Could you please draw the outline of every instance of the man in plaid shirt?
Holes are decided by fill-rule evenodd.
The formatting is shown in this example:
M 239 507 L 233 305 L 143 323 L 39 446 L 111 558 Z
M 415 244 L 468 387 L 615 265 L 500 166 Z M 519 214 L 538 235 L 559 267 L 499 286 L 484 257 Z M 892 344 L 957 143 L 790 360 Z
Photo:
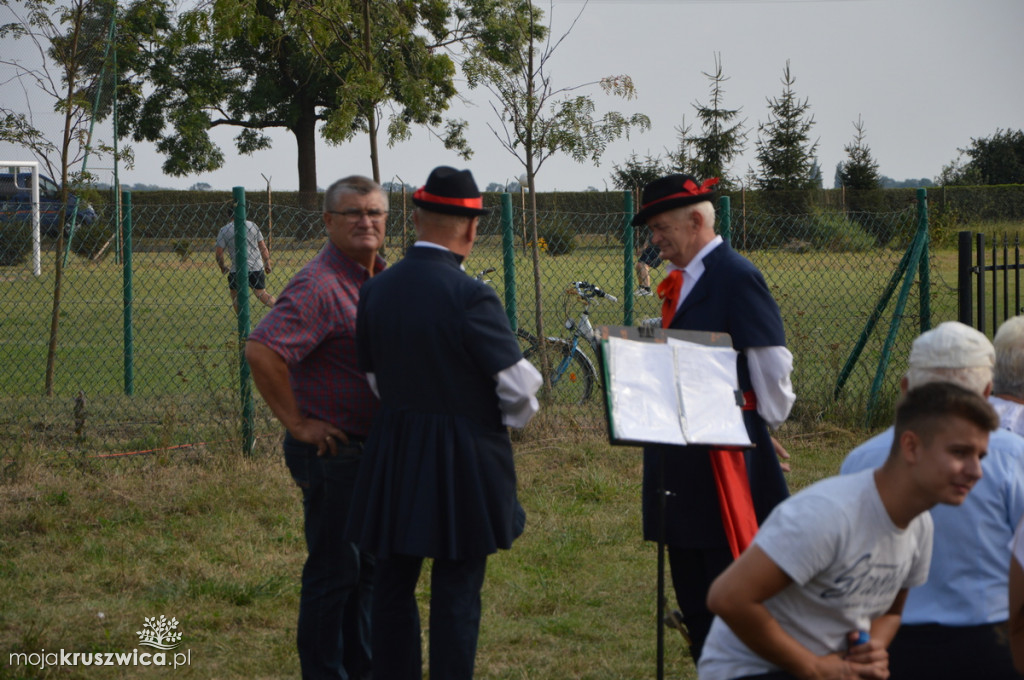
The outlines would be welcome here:
M 370 673 L 369 621 L 373 558 L 342 539 L 362 452 L 362 445 L 378 403 L 358 366 L 355 352 L 356 312 L 361 285 L 386 265 L 377 253 L 383 241 L 389 201 L 379 185 L 366 177 L 352 176 L 336 181 L 325 193 L 323 217 L 328 239 L 323 249 L 288 283 L 270 312 L 251 333 L 245 351 L 258 391 L 286 429 L 283 447 L 288 468 L 302 492 L 308 556 L 303 570 L 297 640 L 303 678 L 365 679 Z

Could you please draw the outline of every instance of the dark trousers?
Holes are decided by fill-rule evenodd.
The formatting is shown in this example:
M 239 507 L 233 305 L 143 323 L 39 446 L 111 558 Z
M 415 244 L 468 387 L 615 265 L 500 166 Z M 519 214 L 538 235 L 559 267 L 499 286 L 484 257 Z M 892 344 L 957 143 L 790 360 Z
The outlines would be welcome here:
M 678 606 L 690 635 L 691 643 L 690 652 L 695 663 L 698 661 L 711 626 L 714 616 L 707 607 L 706 602 L 708 591 L 712 582 L 733 560 L 732 553 L 728 547 L 717 549 L 702 549 L 667 546 L 667 550 L 672 583 Z
M 455 561 L 436 559 L 432 563 L 429 628 L 429 677 L 433 680 L 472 680 L 481 614 L 480 593 L 485 576 L 486 556 Z M 377 560 L 375 572 L 372 640 L 374 680 L 419 680 L 422 676 L 421 628 L 415 592 L 424 557 L 393 555 Z
M 318 457 L 314 446 L 299 441 L 286 434 L 284 445 L 285 460 L 294 480 L 303 493 L 304 528 L 308 554 L 302 573 L 300 603 L 297 631 L 297 644 L 303 679 L 361 680 L 370 677 L 370 606 L 372 598 L 373 557 L 359 551 L 354 543 L 341 540 L 350 506 L 361 455 L 361 445 L 340 447 L 335 457 Z
M 1008 624 L 1003 623 L 974 626 L 946 626 L 933 624 L 901 625 L 889 648 L 891 676 L 893 680 L 960 680 L 968 678 L 991 680 L 1015 680 L 1022 677 L 1014 671 L 1008 640 Z

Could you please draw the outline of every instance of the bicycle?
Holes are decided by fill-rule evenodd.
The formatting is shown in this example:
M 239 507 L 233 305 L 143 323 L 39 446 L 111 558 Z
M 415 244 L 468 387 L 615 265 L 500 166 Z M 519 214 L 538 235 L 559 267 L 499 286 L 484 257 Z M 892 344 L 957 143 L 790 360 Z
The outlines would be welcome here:
M 598 372 L 593 361 L 581 348 L 581 342 L 589 346 L 596 357 L 600 351 L 600 340 L 590 320 L 590 307 L 599 299 L 619 301 L 614 295 L 607 293 L 595 285 L 584 281 L 574 281 L 564 293 L 565 328 L 572 333 L 568 338 L 546 337 L 545 342 L 553 366 L 549 375 L 553 400 L 557 403 L 584 404 L 589 400 L 598 381 Z M 540 368 L 538 337 L 520 328 L 516 334 L 521 340 L 524 357 L 530 360 Z M 582 309 L 576 317 L 571 306 L 582 302 Z

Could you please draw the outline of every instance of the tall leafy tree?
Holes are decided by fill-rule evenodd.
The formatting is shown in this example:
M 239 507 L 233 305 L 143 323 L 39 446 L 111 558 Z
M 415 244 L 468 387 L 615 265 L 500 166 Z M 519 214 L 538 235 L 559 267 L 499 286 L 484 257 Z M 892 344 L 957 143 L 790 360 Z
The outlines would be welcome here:
M 503 61 L 474 58 L 465 68 L 470 88 L 485 87 L 492 95 L 491 107 L 500 122 L 489 126 L 502 146 L 523 165 L 531 198 L 534 286 L 537 335 L 544 339 L 535 183 L 537 173 L 546 161 L 556 154 L 566 154 L 578 162 L 598 163 L 608 143 L 628 134 L 632 128 L 648 129 L 650 125 L 649 117 L 639 113 L 628 116 L 618 112 L 608 112 L 598 118 L 593 98 L 580 92 L 596 87 L 606 94 L 629 100 L 637 96 L 632 79 L 627 75 L 613 75 L 575 85 L 555 86 L 549 63 L 560 44 L 570 34 L 586 7 L 586 2 L 566 31 L 555 40 L 540 24 L 542 13 L 530 0 L 524 0 L 525 15 L 516 16 L 516 28 L 523 41 L 523 47 Z M 546 362 L 542 346 L 542 365 Z
M 723 188 L 733 187 L 736 183 L 729 173 L 733 160 L 743 152 L 747 133 L 744 129 L 744 121 L 739 119 L 741 109 L 726 109 L 723 104 L 724 94 L 724 84 L 728 79 L 723 73 L 720 55 L 716 53 L 714 73 L 703 72 L 711 82 L 710 98 L 707 104 L 693 103 L 701 128 L 701 134 L 690 137 L 688 141 L 693 151 L 693 159 L 691 165 L 691 174 L 703 179 L 714 177 L 720 178 Z
M 316 153 L 318 132 L 328 143 L 340 143 L 365 132 L 370 142 L 370 162 L 374 178 L 380 180 L 378 135 L 384 127 L 389 144 L 409 137 L 411 125 L 426 125 L 444 139 L 446 145 L 468 155 L 461 121 L 444 121 L 442 114 L 455 94 L 453 53 L 464 46 L 490 42 L 479 51 L 488 56 L 502 53 L 502 40 L 511 33 L 501 27 L 514 0 L 436 0 L 381 2 L 338 0 L 213 0 L 176 15 L 172 27 L 160 33 L 146 62 L 135 64 L 123 112 L 134 139 L 152 141 L 165 156 L 164 171 L 176 177 L 221 167 L 225 153 L 211 141 L 210 130 L 223 126 L 241 128 L 235 142 L 238 151 L 247 154 L 270 145 L 267 129 L 284 127 L 294 135 L 297 144 L 299 191 L 316 192 Z M 169 6 L 162 5 L 165 16 L 171 16 Z
M 855 134 L 853 141 L 844 147 L 847 154 L 847 160 L 840 163 L 837 168 L 836 179 L 840 186 L 855 190 L 870 190 L 877 189 L 880 184 L 879 167 L 865 141 L 865 127 L 860 115 L 854 124 Z
M 939 184 L 980 185 L 1011 184 L 1024 184 L 1024 130 L 998 129 L 991 137 L 972 138 L 969 148 L 959 150 L 958 158 L 949 165 L 944 167 L 938 180 Z
M 815 157 L 818 141 L 811 142 L 810 136 L 814 123 L 808 99 L 799 100 L 793 88 L 796 79 L 791 75 L 789 60 L 787 60 L 782 80 L 784 87 L 782 95 L 768 100 L 768 121 L 759 125 L 756 147 L 759 170 L 755 177 L 755 185 L 762 190 L 797 190 L 813 188 L 820 185 L 820 167 L 815 184 Z
M 501 63 L 522 46 L 522 37 L 514 29 L 526 6 L 518 0 L 460 0 L 456 2 L 384 2 L 358 1 L 359 15 L 355 22 L 350 22 L 351 3 L 345 0 L 321 0 L 304 4 L 293 14 L 322 66 L 333 72 L 342 89 L 339 98 L 342 105 L 326 113 L 325 132 L 332 141 L 347 139 L 353 129 L 368 134 L 373 175 L 379 180 L 378 138 L 385 121 L 388 145 L 409 139 L 413 125 L 421 125 L 467 159 L 472 153 L 463 135 L 466 121 L 442 118 L 449 102 L 456 94 L 454 79 L 457 65 L 468 57 Z M 345 47 L 343 53 L 331 52 L 338 44 Z

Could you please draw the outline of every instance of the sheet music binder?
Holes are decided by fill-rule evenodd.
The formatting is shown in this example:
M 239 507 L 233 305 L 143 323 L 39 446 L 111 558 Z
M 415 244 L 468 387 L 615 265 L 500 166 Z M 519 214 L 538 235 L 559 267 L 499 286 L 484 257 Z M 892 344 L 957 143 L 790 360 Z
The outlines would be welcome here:
M 698 444 L 747 447 L 751 446 L 742 417 L 743 394 L 739 391 L 736 369 L 737 352 L 732 348 L 729 334 L 629 326 L 597 326 L 601 341 L 600 365 L 604 376 L 606 418 L 610 443 L 614 445 L 673 444 Z

